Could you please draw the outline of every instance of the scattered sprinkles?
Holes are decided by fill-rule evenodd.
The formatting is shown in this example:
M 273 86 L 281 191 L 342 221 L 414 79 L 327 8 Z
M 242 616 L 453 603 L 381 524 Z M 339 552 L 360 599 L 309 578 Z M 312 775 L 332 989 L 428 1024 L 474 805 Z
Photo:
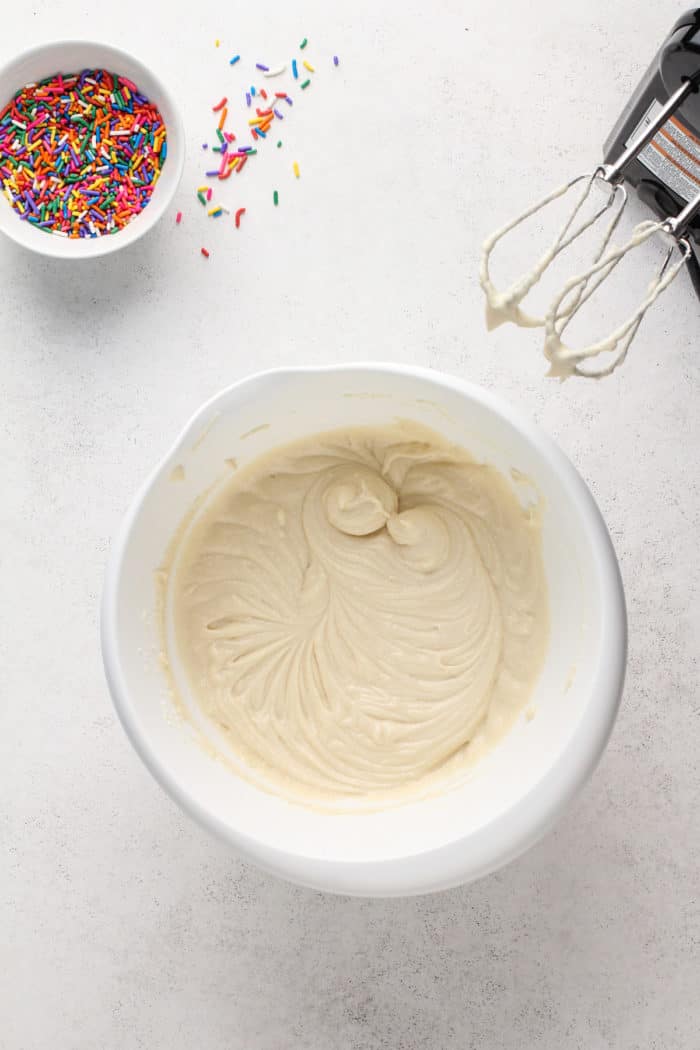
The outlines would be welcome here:
M 211 111 L 220 115 L 215 132 L 218 143 L 211 146 L 211 153 L 218 155 L 212 161 L 219 166 L 205 172 L 206 178 L 218 181 L 227 180 L 233 174 L 239 175 L 248 161 L 258 152 L 256 144 L 265 140 L 272 130 L 273 123 L 285 119 L 280 105 L 283 99 L 289 107 L 293 106 L 293 98 L 285 91 L 271 91 L 269 101 L 267 91 L 252 84 L 245 93 L 245 100 L 248 111 L 247 128 L 254 145 L 240 145 L 234 133 L 223 129 L 229 116 L 228 100 L 225 96 Z M 228 207 L 218 202 L 212 202 L 213 188 L 205 185 L 197 189 L 198 200 L 207 208 L 208 217 L 215 218 L 231 213 Z M 286 71 L 287 65 L 283 64 L 272 67 L 257 61 L 254 66 L 266 78 L 278 77 Z M 315 66 L 305 59 L 299 61 L 291 59 L 291 71 L 294 81 L 299 80 L 299 65 L 311 74 L 316 72 Z M 234 209 L 234 220 L 236 228 L 240 228 L 242 216 L 247 212 L 245 206 Z M 274 208 L 279 206 L 280 192 L 274 188 L 272 195 Z M 292 168 L 294 177 L 298 179 L 300 175 L 299 162 L 293 161 Z M 311 78 L 306 78 L 298 86 L 304 91 L 311 84 Z M 241 56 L 237 54 L 228 60 L 232 67 L 241 60 Z M 308 41 L 305 37 L 298 47 L 302 51 L 307 47 Z M 333 66 L 339 66 L 339 58 L 333 55 Z M 208 258 L 210 253 L 202 247 L 201 252 Z M 283 144 L 280 138 L 276 143 L 278 150 Z M 203 149 L 209 148 L 209 143 L 203 143 Z M 177 222 L 182 218 L 178 213 Z
M 167 156 L 167 132 L 159 111 L 130 79 L 99 69 L 87 69 L 75 74 L 56 74 L 21 88 L 0 112 L 0 186 L 19 217 L 44 231 L 73 238 L 92 237 L 115 233 L 131 221 L 148 204 Z

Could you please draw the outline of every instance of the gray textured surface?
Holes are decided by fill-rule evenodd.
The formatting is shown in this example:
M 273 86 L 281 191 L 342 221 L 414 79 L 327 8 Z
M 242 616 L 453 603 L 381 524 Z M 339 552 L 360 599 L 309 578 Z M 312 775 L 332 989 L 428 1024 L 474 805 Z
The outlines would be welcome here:
M 675 3 L 466 3 L 375 5 L 367 0 L 229 9 L 210 0 L 162 7 L 123 0 L 118 34 L 109 7 L 89 11 L 79 0 L 36 0 L 3 24 L 0 60 L 38 39 L 91 32 L 138 52 L 178 87 L 192 147 L 179 204 L 187 214 L 181 229 L 170 218 L 131 253 L 85 268 L 45 264 L 3 242 L 0 253 L 3 294 L 0 530 L 3 590 L 0 755 L 2 834 L 0 972 L 0 1046 L 5 1050 L 273 1050 L 290 1045 L 313 1050 L 470 1050 L 599 1050 L 697 1050 L 700 1040 L 698 673 L 700 310 L 684 278 L 647 323 L 626 367 L 603 385 L 546 383 L 535 337 L 504 328 L 486 338 L 475 272 L 480 238 L 519 206 L 597 157 L 598 146 L 678 8 Z M 139 480 L 198 404 L 226 383 L 262 365 L 364 358 L 406 360 L 442 368 L 492 386 L 536 417 L 558 439 L 595 490 L 617 546 L 628 595 L 631 637 L 627 691 L 613 740 L 592 782 L 555 831 L 519 862 L 478 884 L 428 899 L 382 902 L 335 899 L 292 888 L 251 870 L 185 819 L 149 779 L 115 721 L 104 687 L 97 640 L 101 576 L 110 537 Z M 208 105 L 228 87 L 227 52 L 276 59 L 306 34 L 320 70 L 308 98 L 284 127 L 290 153 L 265 157 L 234 200 L 249 206 L 245 230 L 207 223 L 191 202 Z M 213 252 L 208 265 L 196 253 L 206 240 Z M 291 180 L 290 159 L 299 159 L 303 178 Z M 333 72 L 325 58 L 336 51 L 343 65 Z M 269 206 L 273 186 L 281 189 L 280 209 Z

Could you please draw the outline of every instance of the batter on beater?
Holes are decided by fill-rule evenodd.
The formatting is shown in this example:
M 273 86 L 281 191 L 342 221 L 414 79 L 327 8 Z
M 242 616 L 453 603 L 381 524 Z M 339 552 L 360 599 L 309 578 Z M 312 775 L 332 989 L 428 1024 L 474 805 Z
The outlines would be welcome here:
M 691 66 L 696 68 L 698 25 L 693 11 L 674 26 L 674 45 L 663 48 L 658 57 L 661 64 L 670 63 L 670 68 L 656 81 L 678 83 L 662 106 L 656 99 L 628 138 L 621 130 L 639 109 L 632 103 L 613 134 L 614 153 L 590 173 L 579 175 L 525 211 L 486 239 L 483 245 L 479 281 L 486 297 L 486 321 L 488 330 L 508 321 L 523 327 L 545 327 L 544 352 L 550 363 L 549 375 L 564 379 L 572 375 L 599 379 L 613 372 L 623 361 L 647 311 L 687 264 L 700 295 L 700 267 L 689 237 L 700 238 L 700 192 L 696 191 L 697 179 L 684 168 L 666 164 L 663 172 L 674 181 L 676 210 L 667 214 L 675 199 L 663 181 L 649 183 L 649 163 L 655 171 L 655 155 L 673 161 L 666 148 L 677 149 L 676 134 L 692 143 L 698 142 L 677 119 L 684 106 L 697 105 L 700 70 L 688 77 L 686 51 L 691 57 Z M 635 310 L 608 335 L 577 349 L 565 345 L 562 335 L 577 313 L 624 258 L 656 236 L 663 238 L 667 250 L 661 267 L 652 280 Z M 498 292 L 490 276 L 490 259 L 496 245 L 510 232 L 579 185 L 583 189 L 549 247 L 528 271 L 503 291 Z M 565 282 L 542 319 L 525 313 L 522 303 L 557 257 L 600 220 L 609 220 L 588 267 Z M 642 183 L 660 219 L 638 223 L 625 243 L 618 247 L 611 242 L 627 202 L 626 182 L 636 187 Z M 607 199 L 585 219 L 583 210 L 596 188 L 604 189 Z M 607 354 L 607 363 L 595 369 L 581 368 L 586 361 Z M 683 184 L 693 188 L 678 193 L 680 168 L 685 172 Z M 684 151 L 684 165 L 694 156 Z
M 527 704 L 543 664 L 550 627 L 538 507 L 523 507 L 504 475 L 414 422 L 331 431 L 273 450 L 233 475 L 182 539 L 171 588 L 177 650 L 197 704 L 224 732 L 232 750 L 279 792 L 300 799 L 378 799 L 424 791 L 457 774 L 506 732 Z

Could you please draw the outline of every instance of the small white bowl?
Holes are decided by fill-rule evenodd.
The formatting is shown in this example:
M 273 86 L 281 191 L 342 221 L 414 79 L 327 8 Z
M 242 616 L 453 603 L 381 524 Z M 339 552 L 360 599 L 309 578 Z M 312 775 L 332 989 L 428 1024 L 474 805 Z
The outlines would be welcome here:
M 159 79 L 140 61 L 120 49 L 88 40 L 68 40 L 38 46 L 18 56 L 0 69 L 0 110 L 22 86 L 58 73 L 74 73 L 86 68 L 105 69 L 132 80 L 148 99 L 158 107 L 166 127 L 167 137 L 167 157 L 149 203 L 131 222 L 114 234 L 91 238 L 73 239 L 54 235 L 21 220 L 4 195 L 0 192 L 0 230 L 17 243 L 44 256 L 68 259 L 90 259 L 113 252 L 133 243 L 156 224 L 171 203 L 182 175 L 185 154 L 183 125 L 173 97 Z
M 588 488 L 563 454 L 540 430 L 491 393 L 456 379 L 421 369 L 391 365 L 360 365 L 271 371 L 248 378 L 223 391 L 195 413 L 163 461 L 143 484 L 124 521 L 109 558 L 102 610 L 102 647 L 107 679 L 120 718 L 131 741 L 153 775 L 188 814 L 268 871 L 316 888 L 350 894 L 402 895 L 434 891 L 474 879 L 507 863 L 535 842 L 557 819 L 591 773 L 608 741 L 621 697 L 626 657 L 626 615 L 621 578 L 608 532 Z M 544 501 L 543 550 L 550 597 L 551 635 L 545 666 L 532 700 L 534 719 L 523 715 L 505 739 L 478 763 L 462 785 L 438 796 L 371 813 L 330 814 L 303 808 L 263 792 L 219 762 L 174 715 L 165 677 L 158 661 L 160 644 L 153 572 L 163 562 L 169 542 L 192 503 L 226 473 L 225 460 L 234 456 L 241 465 L 282 442 L 340 426 L 387 423 L 396 417 L 410 418 L 429 426 L 507 474 L 513 468 L 531 479 Z

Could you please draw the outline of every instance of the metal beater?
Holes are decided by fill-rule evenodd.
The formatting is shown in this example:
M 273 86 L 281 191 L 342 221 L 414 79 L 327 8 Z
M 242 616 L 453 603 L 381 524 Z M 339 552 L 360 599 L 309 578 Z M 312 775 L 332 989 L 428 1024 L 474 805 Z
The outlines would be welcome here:
M 700 59 L 697 42 L 700 37 L 700 12 L 690 12 L 693 44 L 689 47 L 688 23 L 680 21 L 675 30 L 684 30 L 679 43 L 671 35 L 667 49 L 676 66 L 678 55 L 682 53 L 685 68 L 690 53 L 696 71 L 691 75 L 682 74 L 681 83 L 662 106 L 654 98 L 654 109 L 647 109 L 645 125 L 613 163 L 601 163 L 593 172 L 577 176 L 488 238 L 484 244 L 479 279 L 487 299 L 487 327 L 510 321 L 526 327 L 543 326 L 545 330 L 545 354 L 550 362 L 550 374 L 563 378 L 575 374 L 599 378 L 610 373 L 623 362 L 646 312 L 686 265 L 699 266 L 687 234 L 699 235 L 692 225 L 700 214 L 700 191 L 685 202 L 675 186 L 670 188 L 658 173 L 646 177 L 646 168 L 640 166 L 640 156 L 690 96 L 697 96 L 700 83 Z M 565 346 L 561 338 L 572 319 L 627 254 L 655 237 L 663 237 L 667 247 L 665 258 L 635 312 L 606 337 L 577 350 Z M 583 187 L 558 235 L 533 268 L 501 293 L 493 286 L 489 270 L 489 259 L 496 244 L 519 225 L 579 184 Z M 529 316 L 520 305 L 557 257 L 586 231 L 607 216 L 608 221 L 589 268 L 565 283 L 542 319 Z M 640 224 L 626 243 L 617 248 L 611 243 L 628 199 L 624 183 L 629 180 L 637 187 L 651 185 L 656 193 L 651 206 L 678 209 L 676 215 L 661 211 L 661 218 Z M 579 218 L 595 187 L 604 189 L 606 198 L 590 218 Z M 602 353 L 613 353 L 611 362 L 596 370 L 581 370 L 581 363 Z M 686 174 L 699 186 L 692 169 Z M 677 125 L 685 133 L 692 136 L 682 124 Z

